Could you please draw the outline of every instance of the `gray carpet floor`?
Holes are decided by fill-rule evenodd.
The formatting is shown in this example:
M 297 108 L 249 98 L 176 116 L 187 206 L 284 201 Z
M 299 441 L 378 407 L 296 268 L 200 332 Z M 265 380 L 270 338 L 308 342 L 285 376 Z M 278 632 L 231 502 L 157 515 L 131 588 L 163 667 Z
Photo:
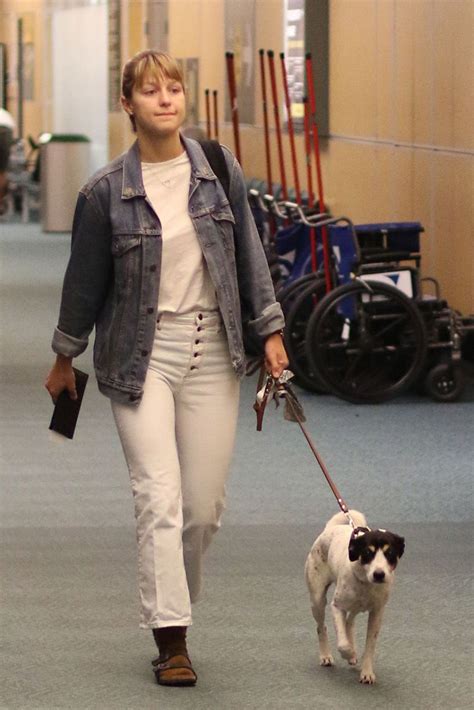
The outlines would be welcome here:
M 472 499 L 474 391 L 469 387 L 460 402 L 444 406 L 412 394 L 383 405 L 359 407 L 330 397 L 299 392 L 315 442 L 349 505 L 366 513 L 370 523 L 404 534 L 407 546 L 386 613 L 376 659 L 377 685 L 360 686 L 357 672 L 338 658 L 332 669 L 318 667 L 315 630 L 303 577 L 304 561 L 311 544 L 337 506 L 297 426 L 284 420 L 282 410 L 268 410 L 263 433 L 256 433 L 252 405 L 255 381 L 244 380 L 238 435 L 224 523 L 208 555 L 204 600 L 195 607 L 189 647 L 200 679 L 196 689 L 169 689 L 157 687 L 149 664 L 155 653 L 151 634 L 139 629 L 133 509 L 126 470 L 107 400 L 99 394 L 91 376 L 74 442 L 56 440 L 47 431 L 52 408 L 42 382 L 52 361 L 50 338 L 56 322 L 61 283 L 70 245 L 67 235 L 42 235 L 38 225 L 0 225 L 1 271 L 1 382 L 0 561 L 1 623 L 0 708 L 4 709 L 205 710 L 342 709 L 462 709 L 474 707 L 472 599 L 473 533 Z M 78 365 L 93 375 L 89 352 L 78 358 Z M 357 621 L 358 646 L 363 645 L 366 616 Z

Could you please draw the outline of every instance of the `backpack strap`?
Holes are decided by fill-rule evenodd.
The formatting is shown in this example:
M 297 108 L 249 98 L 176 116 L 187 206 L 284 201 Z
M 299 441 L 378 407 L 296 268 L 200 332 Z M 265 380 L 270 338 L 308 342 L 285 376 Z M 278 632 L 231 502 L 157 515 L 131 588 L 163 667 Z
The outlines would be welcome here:
M 213 171 L 219 180 L 229 201 L 230 201 L 230 177 L 223 149 L 218 141 L 214 140 L 201 140 L 200 144 Z

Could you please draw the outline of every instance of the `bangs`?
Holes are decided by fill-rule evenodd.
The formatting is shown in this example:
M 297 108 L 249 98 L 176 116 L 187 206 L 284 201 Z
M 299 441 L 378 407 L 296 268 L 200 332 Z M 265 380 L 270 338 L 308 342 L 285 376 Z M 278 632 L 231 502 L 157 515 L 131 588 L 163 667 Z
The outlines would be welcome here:
M 138 88 L 142 88 L 144 84 L 148 80 L 156 81 L 157 83 L 161 83 L 165 80 L 171 80 L 176 81 L 184 87 L 183 75 L 177 61 L 165 54 L 150 53 L 143 57 L 136 63 L 134 75 L 134 85 Z

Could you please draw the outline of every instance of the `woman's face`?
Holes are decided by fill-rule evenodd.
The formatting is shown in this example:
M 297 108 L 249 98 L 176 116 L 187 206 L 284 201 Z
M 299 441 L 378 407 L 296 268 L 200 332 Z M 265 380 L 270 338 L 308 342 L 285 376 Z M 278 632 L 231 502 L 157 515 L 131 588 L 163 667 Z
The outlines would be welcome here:
M 165 76 L 159 77 L 150 75 L 144 77 L 143 85 L 134 87 L 130 102 L 123 98 L 123 104 L 126 111 L 133 114 L 138 135 L 143 132 L 156 137 L 165 138 L 173 135 L 178 132 L 185 119 L 185 96 L 182 84 L 178 81 Z

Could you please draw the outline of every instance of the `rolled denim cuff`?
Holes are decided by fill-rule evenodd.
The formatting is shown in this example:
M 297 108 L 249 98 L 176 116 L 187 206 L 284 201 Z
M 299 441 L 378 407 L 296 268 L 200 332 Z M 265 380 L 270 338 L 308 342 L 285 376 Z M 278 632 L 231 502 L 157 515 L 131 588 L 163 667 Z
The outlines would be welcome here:
M 266 307 L 259 318 L 249 321 L 249 325 L 259 338 L 264 339 L 272 334 L 284 328 L 285 322 L 283 313 L 279 303 L 276 302 Z
M 52 348 L 55 353 L 63 355 L 67 357 L 76 357 L 86 350 L 88 343 L 88 337 L 84 338 L 76 338 L 66 334 L 57 328 L 55 328 L 52 343 Z

